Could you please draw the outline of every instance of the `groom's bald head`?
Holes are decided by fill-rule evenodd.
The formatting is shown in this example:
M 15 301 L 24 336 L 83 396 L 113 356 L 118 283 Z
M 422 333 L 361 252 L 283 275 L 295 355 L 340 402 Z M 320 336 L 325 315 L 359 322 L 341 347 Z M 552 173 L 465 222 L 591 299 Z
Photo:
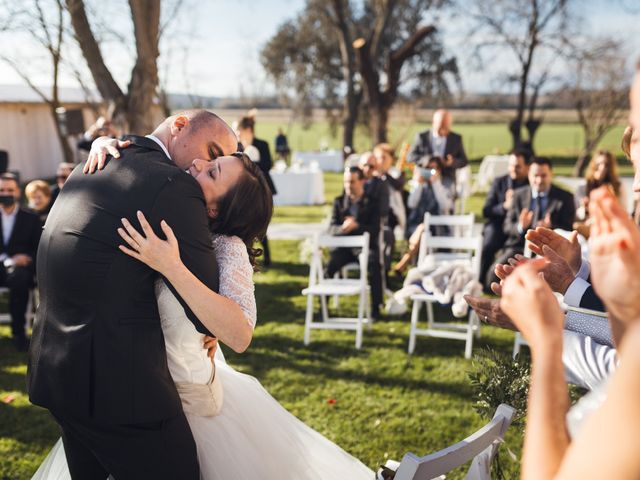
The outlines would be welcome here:
M 157 137 L 165 144 L 174 163 L 182 168 L 188 168 L 194 159 L 212 160 L 220 156 L 229 155 L 237 151 L 238 145 L 237 136 L 228 124 L 217 115 L 204 109 L 194 109 L 185 111 L 167 118 L 153 133 Z

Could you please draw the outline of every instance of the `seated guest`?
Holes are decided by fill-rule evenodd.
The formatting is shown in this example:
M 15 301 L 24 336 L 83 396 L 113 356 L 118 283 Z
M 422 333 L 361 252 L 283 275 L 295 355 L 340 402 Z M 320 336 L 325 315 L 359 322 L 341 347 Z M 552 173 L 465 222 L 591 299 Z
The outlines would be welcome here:
M 70 175 L 75 167 L 75 165 L 71 163 L 65 162 L 61 162 L 58 166 L 56 176 L 56 184 L 51 190 L 51 197 L 49 210 L 51 208 L 65 183 L 67 179 Z
M 365 194 L 365 182 L 364 175 L 361 169 L 357 167 L 350 167 L 344 174 L 344 192 L 334 200 L 331 222 L 329 232 L 334 235 L 361 235 L 367 231 L 370 236 L 370 245 L 368 268 L 368 274 L 371 287 L 371 314 L 375 318 L 380 316 L 380 305 L 382 301 L 382 284 L 380 254 L 378 240 L 381 221 L 376 202 Z M 358 251 L 350 248 L 338 248 L 331 251 L 324 277 L 331 278 L 346 265 L 358 261 Z
M 377 174 L 387 186 L 388 192 L 389 213 L 387 219 L 383 218 L 383 237 L 384 249 L 383 253 L 385 277 L 390 268 L 392 258 L 395 245 L 395 237 L 394 230 L 398 227 L 403 231 L 406 227 L 406 219 L 405 192 L 404 187 L 406 179 L 404 173 L 395 167 L 396 160 L 393 148 L 388 143 L 382 143 L 374 146 L 373 153 L 377 162 Z
M 25 186 L 25 194 L 27 198 L 29 207 L 36 213 L 37 213 L 43 225 L 51 208 L 51 189 L 48 183 L 42 180 L 34 180 Z
M 434 111 L 432 129 L 418 133 L 408 157 L 408 161 L 416 164 L 432 156 L 437 156 L 443 159 L 443 165 L 442 176 L 454 181 L 456 180 L 455 171 L 469 164 L 464 149 L 461 136 L 455 133 L 450 131 L 452 120 L 451 113 L 443 109 Z
M 575 206 L 572 194 L 552 185 L 553 174 L 551 161 L 545 157 L 534 157 L 531 162 L 528 173 L 529 185 L 520 188 L 515 191 L 511 207 L 506 215 L 503 228 L 507 238 L 505 245 L 497 254 L 495 264 L 504 264 L 511 257 L 524 252 L 525 236 L 527 229 L 541 227 L 552 229 L 558 228 L 571 231 L 575 217 Z M 492 267 L 487 273 L 485 284 L 490 286 L 497 278 Z
M 408 250 L 394 268 L 395 273 L 401 273 L 414 258 L 418 251 L 421 237 L 424 231 L 424 216 L 427 212 L 433 215 L 445 215 L 453 213 L 455 201 L 455 183 L 450 179 L 441 176 L 442 160 L 438 157 L 431 157 L 426 163 L 426 168 L 418 167 L 414 170 L 414 176 L 408 200 L 408 205 L 410 212 L 408 217 L 406 234 L 409 240 Z
M 514 192 L 517 188 L 528 185 L 528 159 L 525 153 L 521 151 L 513 151 L 509 157 L 508 174 L 498 177 L 494 180 L 483 207 L 483 215 L 486 220 L 483 230 L 483 243 L 481 259 L 480 279 L 485 279 L 488 271 L 494 261 L 496 252 L 503 247 L 507 237 L 503 229 L 506 214 L 512 205 Z M 485 285 L 485 290 L 489 289 Z
M 26 312 L 29 295 L 29 289 L 33 286 L 35 270 L 35 260 L 42 229 L 42 224 L 37 214 L 20 206 L 21 191 L 16 176 L 10 173 L 0 174 L 0 214 L 1 218 L 0 259 L 0 286 L 9 287 L 9 309 L 11 318 L 12 336 L 15 347 L 21 351 L 26 351 L 28 347 L 28 341 L 26 335 Z
M 587 168 L 586 179 L 586 184 L 578 187 L 575 194 L 577 223 L 575 221 L 574 228 L 587 239 L 589 236 L 589 213 L 588 206 L 590 193 L 601 186 L 606 185 L 618 199 L 622 205 L 626 205 L 625 193 L 617 171 L 617 162 L 612 153 L 606 150 L 599 150 L 592 158 Z

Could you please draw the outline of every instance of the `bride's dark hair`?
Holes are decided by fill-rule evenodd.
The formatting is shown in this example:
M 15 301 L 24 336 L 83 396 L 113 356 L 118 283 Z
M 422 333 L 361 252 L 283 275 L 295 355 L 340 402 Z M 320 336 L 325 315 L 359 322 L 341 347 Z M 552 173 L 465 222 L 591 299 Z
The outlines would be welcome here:
M 209 220 L 210 229 L 215 233 L 231 236 L 237 236 L 245 243 L 251 263 L 255 268 L 256 258 L 262 254 L 262 249 L 254 248 L 254 244 L 265 236 L 273 211 L 273 198 L 269 187 L 264 175 L 257 165 L 244 153 L 239 152 L 234 155 L 242 162 L 244 170 L 237 182 L 218 202 L 218 217 Z

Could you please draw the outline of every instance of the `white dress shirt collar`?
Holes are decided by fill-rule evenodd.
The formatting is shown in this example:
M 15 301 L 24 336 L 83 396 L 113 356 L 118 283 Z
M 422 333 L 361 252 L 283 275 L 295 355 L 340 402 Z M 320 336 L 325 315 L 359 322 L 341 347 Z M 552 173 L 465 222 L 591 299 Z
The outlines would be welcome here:
M 145 136 L 148 138 L 152 140 L 158 144 L 162 149 L 167 157 L 171 160 L 173 160 L 172 159 L 166 147 L 161 140 L 160 140 L 155 136 L 151 134 Z

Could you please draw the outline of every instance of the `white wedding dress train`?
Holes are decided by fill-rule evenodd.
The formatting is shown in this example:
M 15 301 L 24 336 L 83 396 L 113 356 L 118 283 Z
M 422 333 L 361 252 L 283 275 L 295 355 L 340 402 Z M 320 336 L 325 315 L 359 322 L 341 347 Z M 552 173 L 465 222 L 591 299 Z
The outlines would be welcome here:
M 339 447 L 289 413 L 264 389 L 257 379 L 236 371 L 227 364 L 219 348 L 215 358 L 216 372 L 225 394 L 220 414 L 213 417 L 204 417 L 185 412 L 197 446 L 201 477 L 205 480 L 370 480 L 375 478 L 375 473 Z M 187 318 L 183 308 L 167 287 L 160 280 L 155 287 L 167 352 L 168 365 L 174 382 L 208 384 L 212 374 L 212 364 L 202 346 L 202 337 Z M 242 307 L 248 322 L 255 324 L 256 313 L 251 268 L 244 245 L 239 239 L 218 236 L 213 240 L 220 269 L 220 293 L 236 301 Z M 60 439 L 31 480 L 70 480 L 62 444 Z

